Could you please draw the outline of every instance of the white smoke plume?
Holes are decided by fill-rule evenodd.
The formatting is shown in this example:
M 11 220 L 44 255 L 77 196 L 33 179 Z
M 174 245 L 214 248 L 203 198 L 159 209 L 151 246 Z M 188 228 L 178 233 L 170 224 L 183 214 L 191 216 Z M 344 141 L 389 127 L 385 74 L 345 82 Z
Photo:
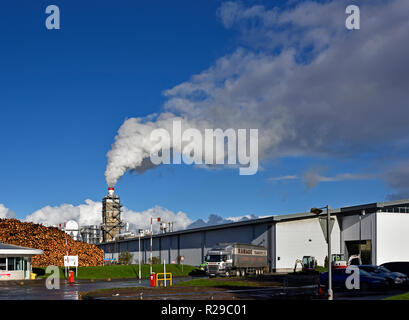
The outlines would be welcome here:
M 174 121 L 180 121 L 182 126 L 182 130 L 191 127 L 201 129 L 205 127 L 205 123 L 189 122 L 181 117 L 177 117 L 170 113 L 166 113 L 161 115 L 153 121 L 154 116 L 143 118 L 131 118 L 126 120 L 119 129 L 112 148 L 107 154 L 108 160 L 105 175 L 108 186 L 112 187 L 116 184 L 118 179 L 124 175 L 129 170 L 134 170 L 141 173 L 156 166 L 150 160 L 151 154 L 166 149 L 175 149 L 178 153 L 182 154 L 182 145 L 176 145 L 171 138 L 171 146 L 163 145 L 163 141 L 155 142 L 150 139 L 151 132 L 155 129 L 165 129 L 172 137 L 173 133 L 173 125 Z
M 106 176 L 108 185 L 113 186 L 127 170 L 137 170 L 141 172 L 153 166 L 147 160 L 154 146 L 147 139 L 152 128 L 163 128 L 170 130 L 171 119 L 180 117 L 192 127 L 204 128 L 201 124 L 206 123 L 206 128 L 254 128 L 259 130 L 259 160 L 283 156 L 344 156 L 353 157 L 383 143 L 388 145 L 399 139 L 408 138 L 406 119 L 409 115 L 407 84 L 409 80 L 407 57 L 409 53 L 409 30 L 408 26 L 409 2 L 405 0 L 377 1 L 362 1 L 361 19 L 365 22 L 365 27 L 353 33 L 345 28 L 345 7 L 351 3 L 346 0 L 335 0 L 322 3 L 307 1 L 280 10 L 262 5 L 246 7 L 243 3 L 229 2 L 222 4 L 218 14 L 225 27 L 238 30 L 245 45 L 220 58 L 206 70 L 164 92 L 167 100 L 160 115 L 143 119 L 135 118 L 126 120 L 120 129 L 108 157 Z

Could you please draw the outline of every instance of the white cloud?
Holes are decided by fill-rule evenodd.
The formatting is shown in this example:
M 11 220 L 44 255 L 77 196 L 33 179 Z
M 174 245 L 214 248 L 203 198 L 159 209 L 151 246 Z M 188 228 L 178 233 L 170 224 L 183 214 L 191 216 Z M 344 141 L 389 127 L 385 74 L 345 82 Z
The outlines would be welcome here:
M 299 154 L 316 155 L 320 154 L 335 155 L 361 152 L 381 143 L 389 143 L 409 134 L 404 120 L 409 116 L 407 105 L 409 94 L 406 86 L 409 81 L 407 57 L 409 46 L 406 40 L 409 36 L 409 23 L 403 12 L 409 13 L 409 2 L 397 0 L 388 2 L 375 1 L 364 7 L 362 19 L 366 19 L 366 26 L 356 32 L 347 32 L 345 25 L 345 1 L 335 1 L 323 4 L 307 2 L 295 8 L 281 13 L 272 24 L 254 27 L 258 33 L 269 32 L 276 37 L 284 34 L 283 40 L 286 44 L 278 55 L 263 43 L 256 44 L 262 46 L 260 51 L 239 49 L 232 54 L 221 58 L 207 70 L 165 92 L 169 99 L 165 110 L 182 114 L 188 118 L 205 119 L 222 127 L 259 127 L 260 158 Z M 311 39 L 318 38 L 319 44 L 311 40 L 304 46 L 320 47 L 309 57 L 311 61 L 306 64 L 297 62 L 297 57 L 305 52 L 300 42 L 306 41 L 306 31 Z M 235 8 L 236 23 L 252 17 L 245 8 L 238 12 Z M 194 92 L 201 92 L 207 98 L 194 101 Z M 257 6 L 257 16 L 269 14 L 267 8 L 262 12 Z M 279 33 L 275 26 L 287 27 Z M 329 36 L 323 36 L 321 30 L 327 30 Z M 379 129 L 388 126 L 388 131 Z
M 138 233 L 138 229 L 150 229 L 150 218 L 161 218 L 161 222 L 173 222 L 173 229 L 174 231 L 203 226 L 215 225 L 215 224 L 236 222 L 251 219 L 255 219 L 258 217 L 252 214 L 234 217 L 223 218 L 216 215 L 210 215 L 206 221 L 199 219 L 194 222 L 189 218 L 187 214 L 181 211 L 175 212 L 159 206 L 158 206 L 139 212 L 131 210 L 122 206 L 121 216 L 122 220 L 129 223 L 130 231 Z M 102 203 L 87 199 L 85 203 L 75 206 L 71 204 L 63 204 L 59 206 L 46 206 L 38 210 L 27 216 L 23 221 L 38 223 L 47 226 L 57 225 L 72 220 L 76 221 L 80 226 L 91 225 L 99 225 L 102 221 Z M 3 204 L 0 204 L 0 218 L 15 218 L 14 212 L 5 207 Z M 160 224 L 154 221 L 153 226 L 154 233 L 160 232 Z
M 16 217 L 14 212 L 9 209 L 2 204 L 0 204 L 0 218 L 5 218 L 9 219 L 10 218 L 14 218 Z
M 100 225 L 102 221 L 102 203 L 87 199 L 84 204 L 76 206 L 69 204 L 63 204 L 59 206 L 47 206 L 42 208 L 27 216 L 24 220 L 45 225 L 56 225 L 72 220 L 78 222 L 80 226 L 89 225 Z M 122 221 L 130 223 L 130 230 L 135 232 L 138 229 L 150 229 L 150 217 L 156 218 L 160 217 L 165 222 L 174 222 L 174 231 L 184 229 L 193 222 L 185 213 L 180 211 L 176 213 L 170 210 L 157 206 L 154 207 L 144 211 L 138 212 L 130 210 L 125 207 L 122 208 Z M 153 226 L 155 232 L 159 232 L 159 224 L 155 222 Z M 0 206 L 0 218 L 1 214 L 1 204 Z
M 236 222 L 248 220 L 255 219 L 259 218 L 258 217 L 252 214 L 247 214 L 247 215 L 232 217 L 228 217 L 225 219 L 231 222 Z
M 150 218 L 161 218 L 161 222 L 173 222 L 173 229 L 174 231 L 197 227 L 212 225 L 223 223 L 228 223 L 258 218 L 251 214 L 242 216 L 225 218 L 215 215 L 210 215 L 206 221 L 199 219 L 194 222 L 189 218 L 187 214 L 181 211 L 175 212 L 159 206 L 158 206 L 139 212 L 131 210 L 123 206 L 121 216 L 123 222 L 129 222 L 130 231 L 138 233 L 138 229 L 150 229 Z M 47 206 L 38 210 L 28 216 L 23 220 L 49 226 L 56 225 L 72 220 L 78 222 L 80 226 L 89 225 L 99 225 L 102 221 L 102 206 L 101 202 L 97 202 L 87 199 L 84 204 L 76 206 L 69 204 L 63 204 L 59 206 Z M 153 221 L 153 229 L 154 233 L 160 232 L 160 223 Z M 0 218 L 1 216 L 1 206 L 0 204 Z
M 70 204 L 63 204 L 59 206 L 47 206 L 40 209 L 27 216 L 24 220 L 45 225 L 57 225 L 61 223 L 67 222 L 69 220 L 73 220 L 79 223 L 80 226 L 85 225 L 99 225 L 102 221 L 102 203 L 93 201 L 89 199 L 87 199 L 84 204 L 81 204 L 77 206 Z
M 145 229 L 150 229 L 150 221 L 151 217 L 156 218 L 161 218 L 161 222 L 173 222 L 173 229 L 174 231 L 186 229 L 193 221 L 187 216 L 187 214 L 181 211 L 175 212 L 159 206 L 154 207 L 144 211 L 138 212 L 133 211 L 126 208 L 123 208 L 122 216 L 124 221 L 130 223 L 130 230 Z M 153 228 L 156 233 L 159 232 L 160 228 L 158 221 L 153 223 Z

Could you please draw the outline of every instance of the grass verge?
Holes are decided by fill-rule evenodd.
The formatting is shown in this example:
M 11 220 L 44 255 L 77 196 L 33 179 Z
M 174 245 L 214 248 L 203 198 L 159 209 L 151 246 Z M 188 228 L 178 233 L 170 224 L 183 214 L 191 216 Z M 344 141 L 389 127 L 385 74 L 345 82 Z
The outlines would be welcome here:
M 386 298 L 383 300 L 409 300 L 409 292 L 402 294 Z
M 78 267 L 78 277 L 74 277 L 77 279 L 114 279 L 139 278 L 139 265 L 105 265 L 107 266 L 83 267 Z M 198 268 L 194 266 L 186 265 L 183 266 L 183 273 L 182 270 L 182 265 L 172 264 L 168 264 L 166 267 L 166 272 L 171 272 L 173 277 L 195 275 L 200 273 Z M 141 277 L 145 279 L 149 277 L 150 273 L 150 265 L 142 265 L 141 272 Z M 45 273 L 46 268 L 33 268 L 33 272 L 38 274 L 38 278 L 44 278 L 50 275 Z M 153 272 L 158 273 L 163 272 L 163 265 L 158 264 L 153 266 Z M 59 273 L 60 278 L 65 278 L 64 271 L 64 267 L 59 267 L 60 275 Z M 75 268 L 71 270 L 75 271 Z

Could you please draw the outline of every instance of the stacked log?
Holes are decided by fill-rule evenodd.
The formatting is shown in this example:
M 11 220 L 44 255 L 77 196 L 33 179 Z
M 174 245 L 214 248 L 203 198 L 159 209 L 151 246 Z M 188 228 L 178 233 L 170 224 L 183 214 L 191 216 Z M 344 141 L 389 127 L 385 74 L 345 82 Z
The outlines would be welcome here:
M 103 251 L 93 244 L 89 244 L 78 241 L 74 241 L 71 236 L 55 227 L 48 227 L 30 222 L 25 222 L 15 219 L 0 219 L 0 242 L 10 244 L 43 250 L 44 254 L 33 256 L 32 263 L 34 267 L 46 267 L 51 265 L 58 266 L 64 266 L 64 257 L 67 253 L 71 256 L 78 256 L 79 266 L 94 266 L 103 265 L 104 254 Z

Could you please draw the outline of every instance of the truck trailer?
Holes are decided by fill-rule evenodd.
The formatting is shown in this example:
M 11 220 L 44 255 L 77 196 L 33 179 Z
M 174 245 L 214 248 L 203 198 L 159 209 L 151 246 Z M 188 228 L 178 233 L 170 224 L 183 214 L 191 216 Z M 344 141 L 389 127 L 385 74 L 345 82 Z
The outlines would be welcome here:
M 267 250 L 265 247 L 247 244 L 233 243 L 219 243 L 214 247 L 207 251 L 206 258 L 205 257 L 206 265 L 206 273 L 210 276 L 244 276 L 247 274 L 257 274 L 255 275 L 263 274 L 265 269 L 267 266 Z

